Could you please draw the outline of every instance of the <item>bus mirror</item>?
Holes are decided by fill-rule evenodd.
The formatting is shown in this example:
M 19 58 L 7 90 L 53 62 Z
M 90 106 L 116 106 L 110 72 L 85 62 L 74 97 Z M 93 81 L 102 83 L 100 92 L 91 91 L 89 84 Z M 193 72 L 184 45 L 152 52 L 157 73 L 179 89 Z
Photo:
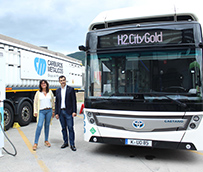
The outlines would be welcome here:
M 199 43 L 199 47 L 202 48 L 203 48 L 203 44 L 201 43 Z
M 81 51 L 87 51 L 88 49 L 88 48 L 82 45 L 81 45 L 77 48 Z

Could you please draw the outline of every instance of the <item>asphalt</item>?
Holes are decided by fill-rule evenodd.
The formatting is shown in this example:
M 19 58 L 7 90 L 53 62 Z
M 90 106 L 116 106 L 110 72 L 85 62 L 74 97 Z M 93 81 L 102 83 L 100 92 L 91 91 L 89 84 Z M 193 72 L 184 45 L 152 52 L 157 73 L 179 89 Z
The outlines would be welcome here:
M 11 143 L 5 138 L 4 141 L 4 148 L 13 155 L 15 152 L 13 146 L 10 144 L 12 143 L 17 151 L 17 155 L 15 156 L 10 155 L 3 150 L 3 155 L 0 159 L 0 172 L 15 172 L 13 171 L 24 172 L 32 171 L 38 172 L 42 171 L 43 172 L 47 172 L 51 171 L 56 172 L 60 171 L 60 172 L 72 170 L 70 171 L 79 171 L 81 167 L 77 166 L 78 158 L 78 154 L 85 143 L 83 140 L 83 115 L 78 114 L 78 115 L 74 120 L 75 126 L 74 124 L 76 139 L 76 145 L 77 151 L 73 151 L 68 147 L 64 149 L 60 148 L 63 143 L 61 131 L 60 121 L 54 118 L 50 127 L 50 131 L 49 140 L 51 144 L 50 148 L 44 146 L 44 130 L 43 128 L 40 137 L 37 151 L 33 151 L 32 148 L 34 141 L 36 126 L 36 122 L 32 122 L 27 126 L 23 127 L 19 127 L 17 125 L 5 132 L 7 136 L 11 142 Z M 78 113 L 82 104 L 78 103 Z M 74 168 L 72 168 L 72 164 L 76 164 Z

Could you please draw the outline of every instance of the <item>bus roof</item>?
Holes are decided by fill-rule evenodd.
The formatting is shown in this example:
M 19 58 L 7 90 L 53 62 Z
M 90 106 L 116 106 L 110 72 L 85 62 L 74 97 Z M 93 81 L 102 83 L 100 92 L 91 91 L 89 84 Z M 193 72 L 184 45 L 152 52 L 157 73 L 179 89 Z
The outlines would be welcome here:
M 167 6 L 167 4 L 164 8 L 162 7 L 155 7 L 151 8 L 150 6 L 141 8 L 142 7 L 135 7 L 125 8 L 107 11 L 105 11 L 101 13 L 94 19 L 90 25 L 89 30 L 89 31 L 97 29 L 102 29 L 104 28 L 118 26 L 130 24 L 134 24 L 158 22 L 175 21 L 186 21 L 190 20 L 194 21 L 198 21 L 201 23 L 200 19 L 203 15 L 203 14 L 202 10 L 197 7 L 193 7 L 191 6 L 187 8 L 182 6 L 178 7 L 173 5 L 174 6 Z

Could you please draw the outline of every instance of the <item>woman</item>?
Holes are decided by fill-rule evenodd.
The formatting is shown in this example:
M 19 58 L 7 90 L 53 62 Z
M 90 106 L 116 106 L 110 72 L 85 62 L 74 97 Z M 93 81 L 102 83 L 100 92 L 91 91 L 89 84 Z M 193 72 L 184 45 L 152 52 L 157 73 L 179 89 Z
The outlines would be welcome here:
M 51 117 L 53 118 L 54 117 L 55 105 L 54 100 L 54 96 L 51 90 L 49 90 L 49 85 L 47 81 L 45 80 L 41 80 L 39 86 L 39 91 L 36 92 L 34 99 L 34 116 L 37 117 L 37 126 L 35 135 L 35 139 L 33 147 L 33 150 L 36 151 L 38 144 L 39 137 L 41 133 L 42 128 L 44 123 L 45 141 L 45 146 L 50 147 L 51 145 L 48 141 L 49 132 L 49 128 L 51 119 Z M 45 120 L 45 124 L 44 122 Z

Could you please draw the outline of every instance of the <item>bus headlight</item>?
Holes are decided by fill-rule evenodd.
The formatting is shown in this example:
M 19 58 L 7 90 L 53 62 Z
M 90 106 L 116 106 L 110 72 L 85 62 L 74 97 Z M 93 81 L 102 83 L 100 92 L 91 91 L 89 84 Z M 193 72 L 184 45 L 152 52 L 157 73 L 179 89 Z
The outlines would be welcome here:
M 87 118 L 90 123 L 93 124 L 95 123 L 94 114 L 91 112 L 87 112 Z
M 92 117 L 92 113 L 90 112 L 88 112 L 87 115 L 88 117 Z
M 96 121 L 92 118 L 89 119 L 91 120 L 89 120 L 91 124 L 92 124 Z
M 196 122 L 200 120 L 200 117 L 196 115 L 193 117 L 194 122 L 195 121 Z
M 194 115 L 191 119 L 190 123 L 188 125 L 188 129 L 197 129 L 201 121 L 202 117 L 202 115 Z
M 191 123 L 190 126 L 191 130 L 192 129 L 196 128 L 196 124 L 195 123 Z

